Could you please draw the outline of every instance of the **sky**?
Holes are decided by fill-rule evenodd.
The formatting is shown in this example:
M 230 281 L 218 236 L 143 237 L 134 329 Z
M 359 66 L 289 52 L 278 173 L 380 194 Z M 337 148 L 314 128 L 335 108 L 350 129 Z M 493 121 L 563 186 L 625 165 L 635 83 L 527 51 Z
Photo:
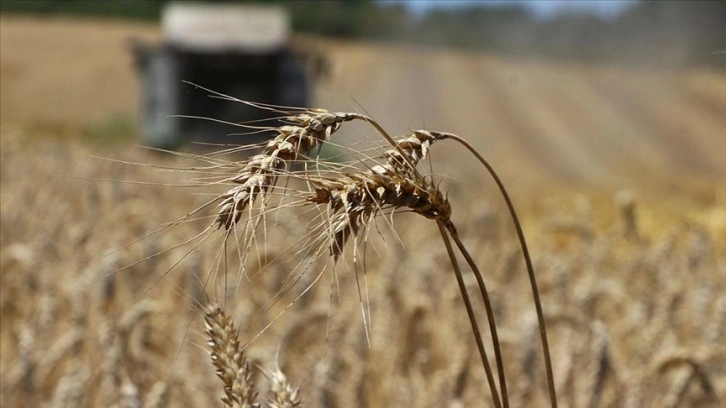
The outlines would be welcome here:
M 536 16 L 545 19 L 553 17 L 562 11 L 579 11 L 588 12 L 604 18 L 613 17 L 635 4 L 638 0 L 598 0 L 588 1 L 566 0 L 383 0 L 382 3 L 398 3 L 403 4 L 415 15 L 421 15 L 432 8 L 458 8 L 481 4 L 496 6 L 516 4 L 521 4 Z

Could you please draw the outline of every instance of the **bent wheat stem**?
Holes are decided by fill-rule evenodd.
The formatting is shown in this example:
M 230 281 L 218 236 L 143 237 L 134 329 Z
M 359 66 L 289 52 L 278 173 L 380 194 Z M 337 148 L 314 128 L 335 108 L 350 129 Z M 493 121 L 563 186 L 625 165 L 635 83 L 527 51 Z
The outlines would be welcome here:
M 540 334 L 543 350 L 550 402 L 552 407 L 557 407 L 557 403 L 551 359 L 544 316 L 533 266 L 521 225 L 515 209 L 510 197 L 500 178 L 488 161 L 464 139 L 457 135 L 445 132 L 431 132 L 438 134 L 441 139 L 451 139 L 459 143 L 472 153 L 477 159 L 487 170 L 496 183 L 506 203 L 516 230 L 519 241 L 525 261 L 533 295 L 538 321 Z
M 238 223 L 244 210 L 252 211 L 250 204 L 259 196 L 264 196 L 274 189 L 279 176 L 296 177 L 290 166 L 297 162 L 305 163 L 305 170 L 300 174 L 310 191 L 303 191 L 303 201 L 315 205 L 328 207 L 321 214 L 329 251 L 334 263 L 338 261 L 349 237 L 366 236 L 372 220 L 386 210 L 406 209 L 430 219 L 436 220 L 455 273 L 485 371 L 494 403 L 497 408 L 509 408 L 509 400 L 502 353 L 491 300 L 481 272 L 461 240 L 451 218 L 451 208 L 448 201 L 431 179 L 423 178 L 416 167 L 419 161 L 427 156 L 431 146 L 436 140 L 453 139 L 466 147 L 486 168 L 497 184 L 506 202 L 516 229 L 528 271 L 538 317 L 547 374 L 549 397 L 554 408 L 557 404 L 544 318 L 533 268 L 520 223 L 510 198 L 499 177 L 490 165 L 468 142 L 456 135 L 450 133 L 419 130 L 399 139 L 393 139 L 380 124 L 368 116 L 355 113 L 333 113 L 320 109 L 310 109 L 284 118 L 285 125 L 271 129 L 278 133 L 258 155 L 252 157 L 235 176 L 228 179 L 235 186 L 217 199 L 221 202 L 215 223 L 229 232 Z M 367 166 L 367 171 L 354 166 L 332 166 L 325 175 L 308 173 L 307 165 L 312 159 L 308 155 L 312 150 L 330 142 L 331 136 L 345 123 L 354 120 L 362 120 L 371 125 L 391 147 L 380 156 L 367 158 L 357 164 Z M 475 275 L 486 311 L 497 366 L 499 385 L 498 389 L 487 355 L 471 301 L 451 241 L 452 239 Z
M 484 302 L 490 329 L 495 355 L 499 377 L 500 387 L 502 397 L 503 407 L 507 408 L 509 405 L 507 388 L 502 355 L 494 317 L 492 304 L 482 275 L 473 259 L 459 237 L 457 230 L 454 225 L 450 220 L 446 220 L 444 224 L 459 250 L 464 257 L 471 268 L 476 278 Z
M 461 271 L 447 233 L 448 228 L 445 220 L 437 219 L 437 225 L 451 261 L 464 303 L 475 338 L 477 346 L 486 374 L 488 383 L 492 394 L 492 398 L 496 407 L 501 408 L 501 401 L 498 393 L 490 364 L 488 360 L 476 318 L 463 278 Z

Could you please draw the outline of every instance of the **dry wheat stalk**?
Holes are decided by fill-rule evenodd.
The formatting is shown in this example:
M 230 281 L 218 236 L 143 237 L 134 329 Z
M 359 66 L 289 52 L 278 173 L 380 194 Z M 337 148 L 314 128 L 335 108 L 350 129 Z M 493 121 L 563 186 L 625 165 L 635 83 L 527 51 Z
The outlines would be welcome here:
M 366 172 L 355 174 L 346 173 L 335 179 L 307 179 L 316 190 L 306 200 L 318 204 L 327 204 L 330 210 L 329 231 L 331 255 L 337 260 L 348 238 L 367 228 L 371 219 L 379 212 L 388 208 L 396 209 L 405 207 L 416 213 L 437 221 L 446 244 L 459 284 L 489 383 L 495 405 L 508 407 L 508 401 L 503 363 L 490 300 L 480 272 L 458 237 L 456 229 L 450 219 L 451 207 L 448 201 L 433 182 L 428 182 L 418 175 L 414 165 L 425 156 L 432 141 L 452 136 L 437 132 L 419 131 L 408 137 L 392 143 L 394 148 L 385 153 L 386 164 L 377 166 Z M 499 394 L 494 383 L 493 373 L 488 362 L 478 326 L 458 265 L 447 240 L 445 230 L 449 233 L 475 273 L 487 311 L 487 316 L 493 340 L 503 401 L 499 401 Z
M 374 120 L 364 115 L 345 113 L 334 114 L 324 110 L 306 110 L 299 114 L 286 117 L 288 124 L 274 129 L 278 132 L 261 153 L 251 158 L 235 176 L 226 180 L 237 185 L 215 199 L 220 203 L 215 225 L 228 231 L 240 221 L 242 214 L 259 195 L 268 193 L 274 186 L 279 176 L 296 176 L 289 167 L 295 162 L 308 163 L 314 161 L 307 156 L 311 150 L 327 142 L 343 123 L 356 119 L 365 121 L 376 129 L 392 147 L 380 157 L 386 162 L 371 166 L 365 171 L 342 171 L 342 167 L 336 167 L 331 176 L 314 175 L 306 171 L 300 177 L 313 191 L 303 194 L 305 202 L 327 206 L 327 211 L 321 213 L 324 230 L 329 240 L 329 250 L 334 259 L 338 260 L 349 237 L 367 232 L 372 220 L 383 211 L 405 208 L 430 219 L 436 220 L 453 266 L 486 373 L 495 407 L 509 407 L 503 362 L 491 302 L 481 273 L 461 240 L 451 218 L 451 208 L 448 201 L 433 182 L 419 175 L 416 164 L 426 156 L 431 145 L 436 140 L 449 139 L 458 142 L 470 151 L 484 166 L 497 183 L 506 201 L 516 228 L 528 270 L 538 316 L 551 402 L 556 407 L 555 392 L 543 314 L 533 269 L 519 221 L 502 182 L 486 160 L 469 144 L 457 135 L 441 132 L 418 131 L 396 141 Z M 497 362 L 501 400 L 490 368 L 477 322 L 449 236 L 474 272 L 485 305 Z
M 451 135 L 437 132 L 419 131 L 392 143 L 394 147 L 383 154 L 386 164 L 374 166 L 366 172 L 356 173 L 345 173 L 334 179 L 308 177 L 308 181 L 316 190 L 306 200 L 316 204 L 328 204 L 329 222 L 330 253 L 337 262 L 349 237 L 358 235 L 362 231 L 366 231 L 372 219 L 380 212 L 387 209 L 407 208 L 415 213 L 437 221 L 441 229 L 442 238 L 446 240 L 444 228 L 448 231 L 474 271 L 485 304 L 497 362 L 502 400 L 501 402 L 488 361 L 474 312 L 453 253 L 447 246 L 474 333 L 496 407 L 508 407 L 508 399 L 502 358 L 491 303 L 481 274 L 461 242 L 451 219 L 451 205 L 433 182 L 428 182 L 418 174 L 415 167 L 419 160 L 426 156 L 431 143 Z

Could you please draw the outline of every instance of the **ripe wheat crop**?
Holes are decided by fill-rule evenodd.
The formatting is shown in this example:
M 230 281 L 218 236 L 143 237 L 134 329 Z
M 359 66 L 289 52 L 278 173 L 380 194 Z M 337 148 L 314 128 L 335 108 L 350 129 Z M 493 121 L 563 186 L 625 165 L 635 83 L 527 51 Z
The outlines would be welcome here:
M 439 145 L 458 138 L 445 132 L 415 131 L 399 137 L 389 136 L 365 115 L 302 110 L 280 112 L 281 126 L 265 128 L 276 135 L 268 145 L 236 147 L 202 156 L 182 152 L 165 158 L 125 149 L 119 159 L 144 165 L 87 159 L 89 155 L 110 155 L 77 144 L 35 143 L 21 133 L 2 139 L 2 257 L 1 405 L 15 406 L 279 406 L 541 406 L 551 404 L 540 327 L 520 243 L 494 197 L 473 196 L 470 181 L 448 180 L 422 169 Z M 594 195 L 537 208 L 522 202 L 523 230 L 527 232 L 548 334 L 554 384 L 559 406 L 720 406 L 726 391 L 724 271 L 723 208 L 718 199 L 691 202 L 688 213 L 664 216 L 658 202 L 621 193 L 613 200 Z M 40 154 L 47 159 L 27 172 L 37 181 L 59 173 L 110 179 L 114 182 L 67 179 L 40 188 L 16 176 L 23 163 Z M 379 140 L 374 147 L 347 146 L 335 138 L 358 122 Z M 338 155 L 327 160 L 316 153 L 324 144 L 333 147 Z M 245 159 L 227 153 L 255 148 L 258 155 Z M 468 196 L 446 188 L 465 182 Z M 478 320 L 486 316 L 490 330 L 479 330 Z M 335 125 L 328 118 L 350 118 Z M 159 226 L 159 220 L 178 220 Z
M 417 168 L 419 161 L 425 159 L 433 144 L 440 140 L 453 140 L 464 146 L 480 161 L 495 180 L 507 203 L 520 241 L 532 289 L 541 337 L 550 402 L 557 407 L 557 400 L 543 312 L 531 259 L 516 211 L 503 184 L 488 162 L 462 138 L 450 133 L 420 130 L 399 138 L 392 137 L 373 119 L 363 114 L 331 112 L 323 109 L 295 110 L 237 100 L 214 93 L 218 96 L 278 113 L 281 125 L 276 127 L 239 125 L 257 131 L 264 130 L 275 134 L 261 152 L 237 164 L 240 170 L 224 181 L 233 187 L 189 214 L 194 214 L 216 203 L 218 208 L 217 216 L 205 233 L 215 226 L 224 231 L 223 246 L 232 243 L 244 264 L 253 245 L 259 245 L 259 230 L 267 231 L 266 218 L 292 204 L 282 204 L 287 196 L 303 197 L 295 206 L 315 205 L 317 209 L 317 224 L 312 230 L 310 254 L 297 253 L 302 256 L 322 257 L 321 247 L 327 248 L 334 264 L 338 262 L 349 239 L 354 241 L 354 262 L 358 257 L 357 250 L 361 241 L 366 242 L 375 219 L 382 216 L 389 218 L 397 211 L 408 211 L 435 221 L 454 270 L 485 372 L 493 404 L 496 408 L 509 406 L 505 368 L 492 303 L 482 274 L 460 237 L 452 219 L 451 204 L 431 177 L 423 177 Z M 354 150 L 352 154 L 364 157 L 356 162 L 327 162 L 311 155 L 314 149 L 331 142 L 333 135 L 346 123 L 354 120 L 362 121 L 370 125 L 388 145 L 388 149 L 376 156 Z M 485 307 L 495 360 L 498 384 L 488 356 L 477 318 L 451 240 L 474 273 Z M 367 338 L 370 342 L 369 320 L 359 278 L 355 274 Z M 223 250 L 217 260 L 218 270 L 227 277 L 227 254 Z M 307 263 L 295 278 L 285 284 L 287 290 L 296 284 L 311 267 Z M 319 280 L 321 273 L 283 311 L 287 310 Z M 280 179 L 291 179 L 306 187 L 276 189 L 278 184 L 289 186 L 289 181 Z M 218 372 L 225 372 L 218 352 L 214 352 Z M 231 376 L 221 376 L 228 391 L 232 384 Z M 252 339 L 259 336 L 274 322 L 275 318 Z M 270 202 L 276 193 L 279 201 Z M 246 400 L 247 396 L 241 395 L 239 400 Z

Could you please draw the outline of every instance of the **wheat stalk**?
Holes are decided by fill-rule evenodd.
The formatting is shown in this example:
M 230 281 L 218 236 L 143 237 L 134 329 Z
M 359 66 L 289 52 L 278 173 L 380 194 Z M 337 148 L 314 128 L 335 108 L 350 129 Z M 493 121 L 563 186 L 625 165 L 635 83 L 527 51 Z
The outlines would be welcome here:
M 243 212 L 258 195 L 269 193 L 280 175 L 293 176 L 290 165 L 296 162 L 308 163 L 310 151 L 328 141 L 343 123 L 356 119 L 364 120 L 376 129 L 391 147 L 379 159 L 386 160 L 381 164 L 377 164 L 364 171 L 333 171 L 331 176 L 314 175 L 306 171 L 300 176 L 313 190 L 304 195 L 304 202 L 327 206 L 327 211 L 321 211 L 331 256 L 337 262 L 349 237 L 367 232 L 372 220 L 383 211 L 404 208 L 437 222 L 460 287 L 496 407 L 509 407 L 505 372 L 492 307 L 483 277 L 476 264 L 461 240 L 451 218 L 451 205 L 435 184 L 420 175 L 415 167 L 419 161 L 427 156 L 431 144 L 438 140 L 451 139 L 463 145 L 483 164 L 497 183 L 506 201 L 519 237 L 533 292 L 539 323 L 551 402 L 556 407 L 556 396 L 542 308 L 533 269 L 522 230 L 514 208 L 503 184 L 488 162 L 470 145 L 457 135 L 443 132 L 417 131 L 396 141 L 374 120 L 367 116 L 349 113 L 333 113 L 317 109 L 286 117 L 288 124 L 277 128 L 277 136 L 268 143 L 263 152 L 251 158 L 236 175 L 227 181 L 238 185 L 218 197 L 220 207 L 215 223 L 229 231 L 241 218 Z M 501 400 L 493 378 L 476 320 L 458 264 L 449 240 L 449 236 L 474 272 L 486 310 L 498 369 Z
M 521 224 L 513 203 L 501 179 L 489 162 L 470 144 L 458 135 L 441 132 L 439 135 L 441 139 L 451 139 L 459 143 L 471 153 L 485 168 L 496 184 L 505 201 L 515 228 L 525 262 L 527 270 L 538 320 L 540 338 L 543 350 L 549 397 L 552 407 L 557 407 L 557 400 L 546 326 L 544 315 L 533 265 Z M 448 230 L 471 266 L 473 268 L 481 289 L 485 291 L 482 281 L 475 264 L 461 243 L 452 224 Z
M 393 147 L 384 154 L 385 164 L 375 166 L 363 173 L 341 175 L 336 179 L 308 179 L 316 190 L 306 200 L 318 204 L 328 204 L 330 211 L 330 253 L 337 261 L 348 238 L 366 229 L 373 217 L 381 211 L 389 208 L 396 209 L 404 207 L 429 219 L 433 219 L 450 234 L 475 273 L 485 305 L 497 363 L 502 402 L 499 397 L 475 316 L 459 267 L 451 250 L 444 229 L 441 230 L 460 288 L 490 387 L 495 406 L 508 406 L 506 381 L 500 347 L 490 299 L 482 276 L 473 260 L 459 238 L 451 218 L 451 207 L 448 201 L 432 182 L 428 182 L 417 173 L 415 166 L 419 160 L 426 157 L 430 145 L 435 141 L 449 136 L 440 132 L 416 131 L 412 135 L 392 142 Z

